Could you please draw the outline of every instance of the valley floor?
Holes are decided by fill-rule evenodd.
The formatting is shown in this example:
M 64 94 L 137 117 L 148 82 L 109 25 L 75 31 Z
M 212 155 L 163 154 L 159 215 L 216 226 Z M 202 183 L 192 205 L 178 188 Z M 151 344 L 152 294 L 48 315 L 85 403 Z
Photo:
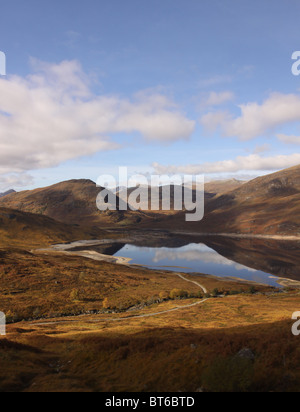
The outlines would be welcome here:
M 2 284 L 2 306 L 13 322 L 7 326 L 7 337 L 0 337 L 0 390 L 33 392 L 44 391 L 121 391 L 233 391 L 298 391 L 300 386 L 300 353 L 299 338 L 292 335 L 292 314 L 299 309 L 299 291 L 293 290 L 279 291 L 269 287 L 257 285 L 255 289 L 249 284 L 230 279 L 221 279 L 203 275 L 196 278 L 185 274 L 146 270 L 73 256 L 34 254 L 19 250 L 2 250 L 0 276 Z
M 235 296 L 224 299 L 210 299 L 201 305 L 183 309 L 179 312 L 167 312 L 158 317 L 129 318 L 125 315 L 114 314 L 108 321 L 107 315 L 86 316 L 75 319 L 54 319 L 49 323 L 25 322 L 9 326 L 7 339 L 0 339 L 0 351 L 1 361 L 0 384 L 1 390 L 34 392 L 39 391 L 190 391 L 204 390 L 211 391 L 298 391 L 300 378 L 300 355 L 298 339 L 291 334 L 290 315 L 299 302 L 299 296 L 288 295 L 280 296 Z M 169 302 L 160 305 L 160 311 L 167 310 L 173 305 Z M 254 357 L 248 358 L 240 355 L 246 348 Z M 154 308 L 149 308 L 139 312 L 145 314 Z

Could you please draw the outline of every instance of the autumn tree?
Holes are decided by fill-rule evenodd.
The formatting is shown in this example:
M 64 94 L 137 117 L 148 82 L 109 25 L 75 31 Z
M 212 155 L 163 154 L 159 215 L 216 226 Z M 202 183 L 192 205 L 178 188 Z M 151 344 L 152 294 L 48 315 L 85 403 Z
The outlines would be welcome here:
M 103 302 L 103 308 L 106 309 L 110 309 L 110 306 L 108 298 L 105 298 Z

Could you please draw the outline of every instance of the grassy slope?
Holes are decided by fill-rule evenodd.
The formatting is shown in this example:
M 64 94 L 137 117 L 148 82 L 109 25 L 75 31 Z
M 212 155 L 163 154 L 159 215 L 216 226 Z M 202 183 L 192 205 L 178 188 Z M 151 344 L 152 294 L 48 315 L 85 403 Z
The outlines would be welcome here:
M 0 250 L 1 312 L 10 313 L 11 318 L 16 320 L 86 313 L 90 311 L 103 311 L 103 302 L 106 297 L 108 307 L 118 310 L 124 310 L 133 306 L 147 303 L 151 305 L 163 293 L 168 297 L 173 289 L 184 290 L 197 296 L 199 292 L 199 287 L 181 279 L 171 272 L 162 273 L 153 271 L 141 270 L 83 258 L 58 255 L 41 254 L 37 255 L 17 249 L 9 250 Z M 249 290 L 249 286 L 238 282 L 225 283 L 208 277 L 200 280 L 210 291 L 216 288 L 228 290 Z M 258 287 L 258 290 L 272 290 L 267 287 Z
M 0 207 L 0 247 L 15 247 L 28 248 L 48 245 L 60 242 L 66 242 L 84 239 L 94 239 L 104 234 L 104 232 L 98 229 L 86 229 L 83 227 L 78 227 L 58 222 L 48 217 L 29 213 L 27 213 Z
M 262 296 L 235 296 L 224 299 L 209 300 L 202 306 L 171 313 L 154 318 L 134 319 L 118 322 L 109 322 L 106 315 L 102 318 L 87 317 L 78 322 L 69 321 L 64 323 L 44 325 L 21 323 L 15 326 L 9 326 L 7 340 L 0 339 L 0 355 L 1 359 L 0 386 L 1 390 L 48 391 L 195 391 L 201 387 L 210 390 L 298 391 L 300 378 L 299 364 L 300 360 L 299 339 L 291 334 L 291 314 L 299 301 L 299 296 L 290 295 Z M 251 349 L 255 356 L 254 362 L 236 359 L 237 352 L 245 348 Z
M 65 223 L 78 224 L 84 223 L 87 216 L 96 214 L 96 198 L 99 192 L 94 183 L 88 180 L 72 180 L 70 181 L 57 184 L 49 187 L 16 193 L 10 195 L 0 200 L 0 205 L 21 211 L 44 215 Z M 92 197 L 95 204 L 91 205 L 90 203 Z
M 200 222 L 186 223 L 184 213 L 179 214 L 175 219 L 173 216 L 161 223 L 162 227 L 174 230 L 179 229 L 192 232 L 196 231 L 200 233 L 233 233 L 271 235 L 282 235 L 291 236 L 300 234 L 300 165 L 280 172 L 258 178 L 246 183 L 237 189 L 212 199 L 206 203 L 204 220 Z
M 183 289 L 192 294 L 198 294 L 198 287 L 179 278 L 175 274 L 135 269 L 74 257 L 50 255 L 35 255 L 19 250 L 2 250 L 0 263 L 1 295 L 1 309 L 17 320 L 30 317 L 37 318 L 98 310 L 102 309 L 105 297 L 118 312 L 67 318 L 56 317 L 48 324 L 46 320 L 24 321 L 9 325 L 7 338 L 0 338 L 0 391 L 194 391 L 203 386 L 208 390 L 291 390 L 299 388 L 300 372 L 295 366 L 300 359 L 298 340 L 290 334 L 291 314 L 296 310 L 299 303 L 299 296 L 296 291 L 285 294 L 242 294 L 221 299 L 211 299 L 199 306 L 154 317 L 131 319 L 127 316 L 158 312 L 195 302 L 195 298 L 176 301 L 170 300 L 154 303 L 160 292 L 169 292 L 174 288 Z M 196 279 L 210 291 L 217 288 L 221 291 L 248 290 L 249 286 L 236 281 L 231 282 L 204 276 Z M 254 364 L 237 360 L 233 357 L 244 347 L 249 347 L 256 355 Z M 140 302 L 148 304 L 136 308 L 128 313 L 122 311 Z M 232 361 L 237 369 L 235 379 L 232 371 Z M 256 287 L 263 292 L 272 290 L 266 287 Z M 218 378 L 219 374 L 225 377 L 220 384 Z M 247 386 L 240 387 L 240 383 L 245 381 Z
M 234 179 L 230 179 L 228 180 L 212 181 L 208 183 L 205 184 L 205 191 L 212 194 L 219 195 L 235 190 L 241 187 L 246 182 Z

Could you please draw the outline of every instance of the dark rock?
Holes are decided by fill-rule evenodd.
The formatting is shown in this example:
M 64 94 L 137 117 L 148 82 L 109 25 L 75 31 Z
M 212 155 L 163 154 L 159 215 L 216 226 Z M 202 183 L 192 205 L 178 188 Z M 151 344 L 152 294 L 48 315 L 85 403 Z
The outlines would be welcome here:
M 236 358 L 238 358 L 250 360 L 254 361 L 255 359 L 255 355 L 252 351 L 252 350 L 248 348 L 243 348 L 236 356 Z

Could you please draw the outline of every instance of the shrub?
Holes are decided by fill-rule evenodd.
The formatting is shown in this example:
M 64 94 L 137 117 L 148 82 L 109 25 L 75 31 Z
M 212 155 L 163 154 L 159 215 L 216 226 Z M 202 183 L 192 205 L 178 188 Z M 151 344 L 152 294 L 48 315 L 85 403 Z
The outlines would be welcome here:
M 6 321 L 9 325 L 9 323 L 14 323 L 15 321 L 15 314 L 11 311 L 9 310 L 6 314 Z
M 175 300 L 175 299 L 186 298 L 188 297 L 188 292 L 183 290 L 175 289 L 173 289 L 170 293 L 170 299 Z
M 184 290 L 180 290 L 180 295 L 179 296 L 180 298 L 184 298 L 184 299 L 189 297 L 189 293 L 188 292 Z
M 38 319 L 41 315 L 41 311 L 39 307 L 35 308 L 32 314 L 33 318 Z
M 167 301 L 169 298 L 170 294 L 167 292 L 160 292 L 159 297 L 162 301 Z
M 77 289 L 73 289 L 71 293 L 70 294 L 70 300 L 75 301 L 79 300 L 79 291 Z

